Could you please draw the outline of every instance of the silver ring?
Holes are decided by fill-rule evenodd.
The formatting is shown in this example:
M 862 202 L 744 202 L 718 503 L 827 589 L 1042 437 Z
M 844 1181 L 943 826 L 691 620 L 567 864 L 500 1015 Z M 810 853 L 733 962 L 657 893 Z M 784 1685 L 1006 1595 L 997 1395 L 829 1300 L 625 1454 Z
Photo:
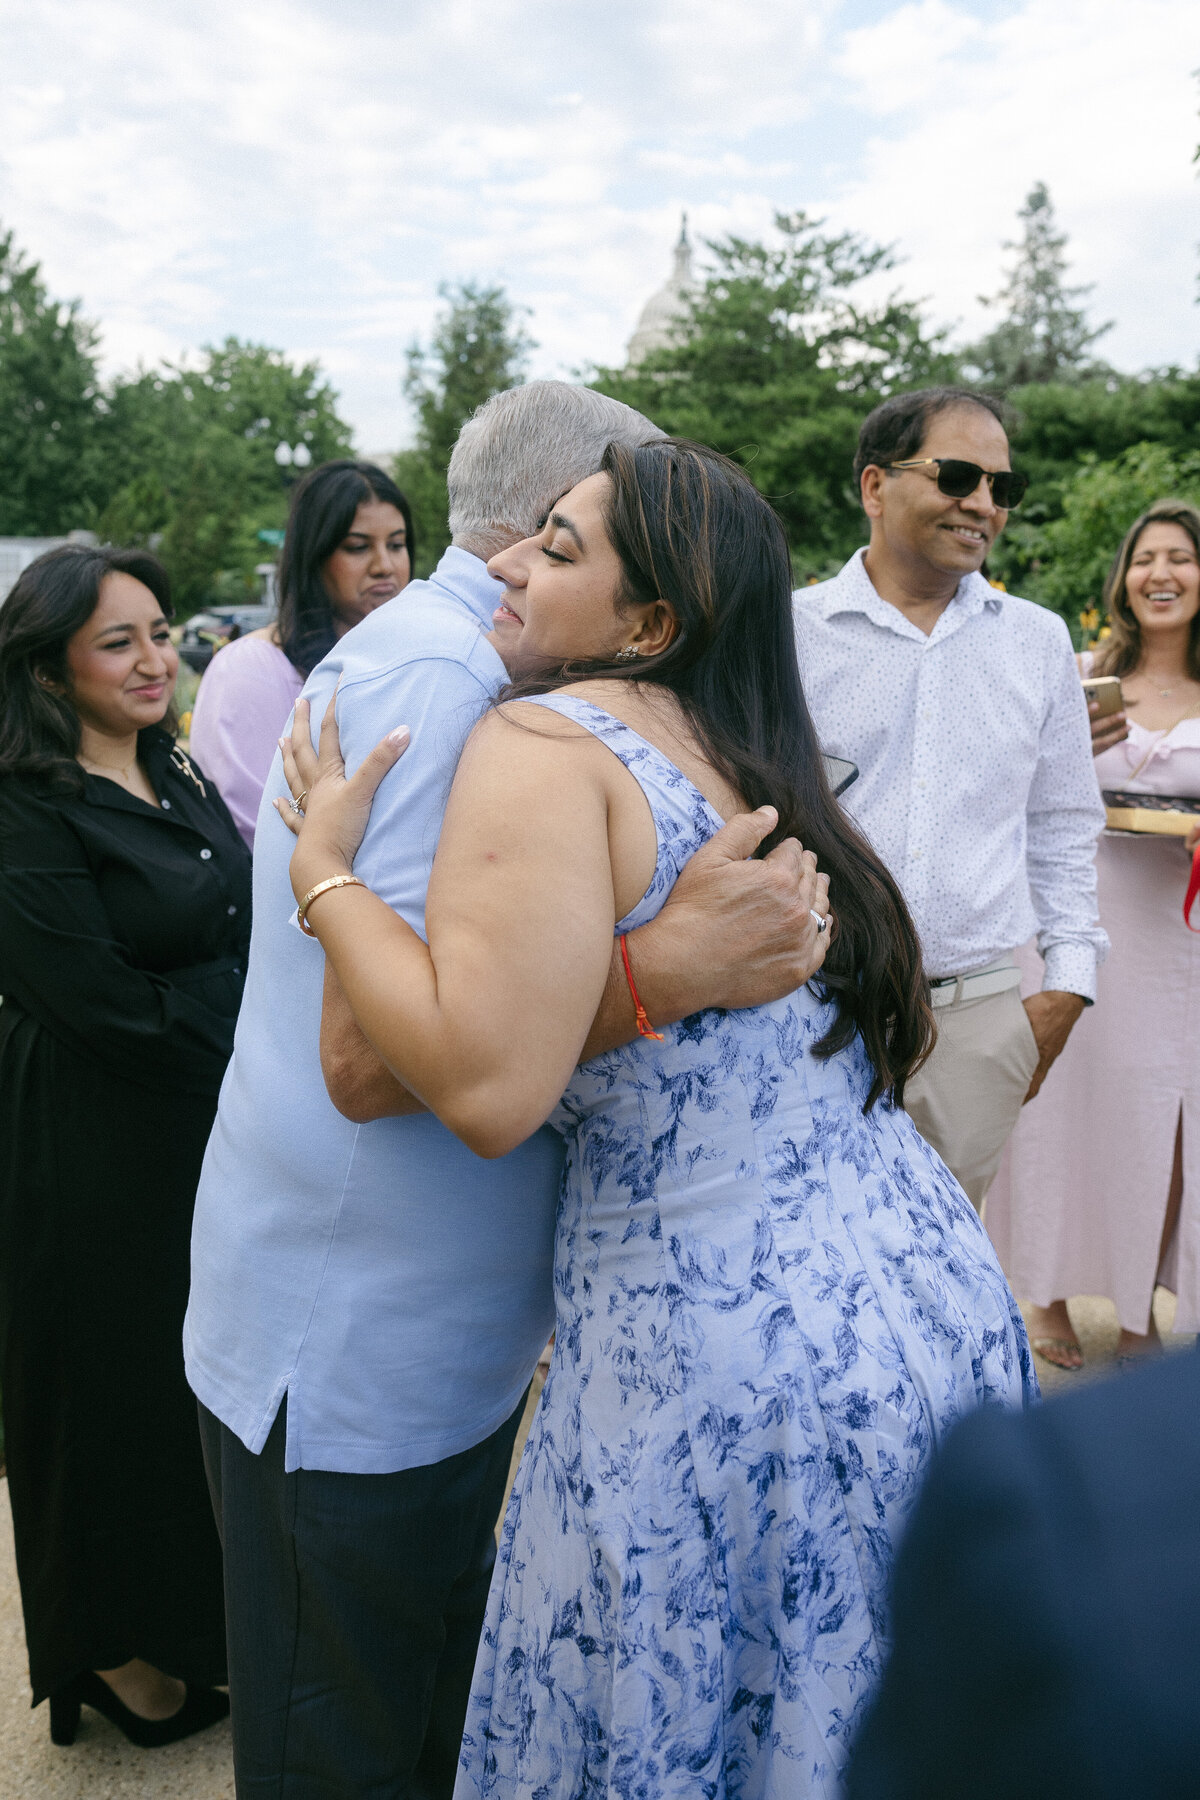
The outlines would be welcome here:
M 818 914 L 814 909 L 810 909 L 810 917 L 815 921 L 817 929 L 818 935 L 822 935 L 829 929 L 829 917 Z

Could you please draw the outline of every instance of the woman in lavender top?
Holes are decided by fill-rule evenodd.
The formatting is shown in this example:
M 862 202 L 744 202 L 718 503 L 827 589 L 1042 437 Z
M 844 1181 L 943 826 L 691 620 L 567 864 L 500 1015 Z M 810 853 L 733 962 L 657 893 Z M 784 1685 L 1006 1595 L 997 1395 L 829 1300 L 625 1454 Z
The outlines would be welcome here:
M 190 746 L 219 790 L 248 846 L 253 847 L 257 808 L 279 737 L 307 675 L 346 631 L 402 590 L 411 579 L 414 544 L 411 511 L 406 497 L 380 468 L 344 458 L 313 469 L 296 487 L 280 562 L 280 607 L 277 621 L 222 648 L 205 673 L 194 707 Z

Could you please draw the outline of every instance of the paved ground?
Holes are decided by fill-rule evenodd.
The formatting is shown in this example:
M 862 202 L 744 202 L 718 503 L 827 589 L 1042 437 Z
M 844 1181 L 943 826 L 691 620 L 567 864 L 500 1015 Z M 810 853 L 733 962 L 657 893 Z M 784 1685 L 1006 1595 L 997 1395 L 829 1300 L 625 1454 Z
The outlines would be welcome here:
M 56 1749 L 49 1741 L 47 1708 L 31 1711 L 20 1609 L 14 1569 L 6 1483 L 0 1482 L 0 1800 L 187 1800 L 234 1800 L 228 1723 L 183 1744 L 150 1753 L 132 1749 L 108 1722 L 85 1707 L 77 1743 L 70 1749 Z M 1063 1390 L 1108 1371 L 1117 1336 L 1116 1317 L 1107 1301 L 1083 1300 L 1071 1304 L 1090 1370 L 1073 1377 L 1039 1363 L 1039 1373 L 1047 1391 Z M 1170 1333 L 1174 1302 L 1161 1292 L 1155 1304 L 1159 1330 Z

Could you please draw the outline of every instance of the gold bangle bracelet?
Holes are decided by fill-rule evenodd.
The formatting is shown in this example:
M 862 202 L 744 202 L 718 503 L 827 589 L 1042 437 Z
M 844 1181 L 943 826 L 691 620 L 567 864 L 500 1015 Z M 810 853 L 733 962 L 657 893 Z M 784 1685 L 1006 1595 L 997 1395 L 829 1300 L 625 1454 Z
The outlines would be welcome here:
M 360 879 L 352 875 L 341 875 L 324 880 L 317 884 L 307 892 L 298 905 L 297 918 L 301 930 L 307 935 L 315 937 L 315 933 L 307 922 L 307 913 L 315 899 L 330 890 L 351 885 L 366 886 Z

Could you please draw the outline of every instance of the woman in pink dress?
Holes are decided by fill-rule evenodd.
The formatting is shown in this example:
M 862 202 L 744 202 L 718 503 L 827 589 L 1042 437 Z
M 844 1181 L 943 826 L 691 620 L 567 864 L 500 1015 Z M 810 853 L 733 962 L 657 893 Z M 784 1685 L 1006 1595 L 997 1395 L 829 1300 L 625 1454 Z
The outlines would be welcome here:
M 1121 1329 L 1118 1357 L 1134 1356 L 1159 1345 L 1150 1305 L 1157 1284 L 1177 1294 L 1176 1330 L 1200 1330 L 1200 933 L 1187 930 L 1181 911 L 1197 832 L 1186 839 L 1105 832 L 1097 849 L 1100 919 L 1112 942 L 1094 1006 L 1085 1012 L 1038 1096 L 1023 1113 L 987 1202 L 986 1221 L 1015 1294 L 1036 1303 L 1029 1319 L 1030 1338 L 1041 1354 L 1065 1370 L 1081 1368 L 1084 1357 L 1065 1304 L 1072 1295 L 1104 1295 L 1116 1304 Z M 1120 676 L 1129 734 L 1096 755 L 1101 789 L 1200 798 L 1200 511 L 1179 502 L 1161 501 L 1135 522 L 1121 546 L 1105 589 L 1112 634 L 1096 654 L 1080 657 L 1082 673 Z M 1038 958 L 1030 945 L 1022 954 L 1028 987 L 1036 992 Z
M 374 464 L 344 459 L 322 464 L 296 485 L 280 562 L 280 606 L 278 620 L 221 648 L 206 670 L 193 711 L 189 746 L 218 789 L 247 845 L 252 848 L 259 802 L 280 735 L 306 677 L 345 632 L 408 585 L 415 552 L 411 511 L 407 499 L 390 478 Z

